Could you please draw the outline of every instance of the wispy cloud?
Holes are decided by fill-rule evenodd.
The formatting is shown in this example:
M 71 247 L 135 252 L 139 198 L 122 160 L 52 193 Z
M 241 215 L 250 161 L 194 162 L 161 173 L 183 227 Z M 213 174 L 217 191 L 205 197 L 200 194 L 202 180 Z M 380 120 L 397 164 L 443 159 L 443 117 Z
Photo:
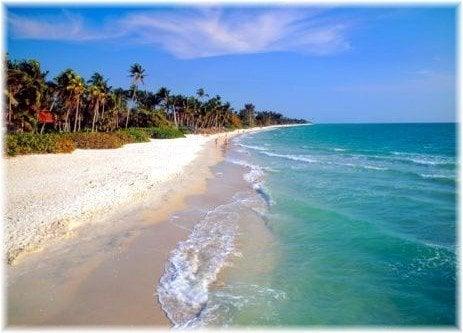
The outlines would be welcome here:
M 58 17 L 54 17 L 34 18 L 25 16 L 13 15 L 8 15 L 8 21 L 13 37 L 21 39 L 48 40 L 77 41 L 97 40 L 105 37 L 101 32 L 89 30 L 85 25 L 83 18 L 79 16 L 64 12 L 62 16 Z
M 132 42 L 151 45 L 161 48 L 179 58 L 192 58 L 239 54 L 246 54 L 285 51 L 314 55 L 323 55 L 341 52 L 351 47 L 347 35 L 350 26 L 345 22 L 330 20 L 318 12 L 303 10 L 290 10 L 281 8 L 264 10 L 260 9 L 231 9 L 225 10 L 213 8 L 211 9 L 180 9 L 168 11 L 144 11 L 132 12 L 91 29 L 83 17 L 68 14 L 59 17 L 47 18 L 29 17 L 13 15 L 8 18 L 13 37 L 25 39 L 75 41 L 82 42 L 94 40 L 114 40 L 124 37 Z

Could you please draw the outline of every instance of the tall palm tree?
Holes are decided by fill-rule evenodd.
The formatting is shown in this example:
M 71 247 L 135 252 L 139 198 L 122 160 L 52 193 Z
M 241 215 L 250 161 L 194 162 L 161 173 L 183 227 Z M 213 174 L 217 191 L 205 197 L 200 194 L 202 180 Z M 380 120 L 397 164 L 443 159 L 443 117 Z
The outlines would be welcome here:
M 42 105 L 42 101 L 46 90 L 45 78 L 48 72 L 42 72 L 41 67 L 39 62 L 34 60 L 27 61 L 23 61 L 19 63 L 19 70 L 23 72 L 23 81 L 22 98 L 26 105 L 25 106 L 29 113 L 27 115 L 29 123 L 33 125 L 34 131 L 37 131 L 38 118 L 38 114 Z M 23 126 L 24 122 L 22 122 Z
M 79 111 L 81 98 L 85 90 L 84 80 L 75 72 L 71 69 L 67 69 L 55 78 L 56 84 L 56 88 L 58 92 L 58 96 L 62 103 L 65 109 L 64 120 L 64 131 L 71 131 L 70 118 L 71 110 L 75 110 L 75 118 L 79 119 L 80 115 Z M 75 130 L 76 130 L 77 121 L 74 118 Z
M 90 85 L 88 88 L 89 101 L 91 101 L 89 103 L 92 107 L 92 115 L 93 113 L 91 131 L 94 132 L 95 130 L 95 126 L 98 116 L 98 112 L 100 104 L 100 92 L 101 94 L 100 88 L 96 85 Z
M 16 107 L 19 103 L 17 96 L 23 88 L 24 84 L 23 85 L 25 73 L 19 69 L 18 63 L 11 60 L 7 58 L 6 65 L 6 71 L 7 69 L 6 78 L 6 87 L 5 92 L 8 103 L 8 110 L 6 119 L 7 121 L 7 128 L 12 129 L 12 121 L 14 110 L 13 112 L 13 107 Z
M 73 78 L 69 87 L 72 95 L 72 100 L 75 107 L 74 122 L 74 126 L 73 131 L 76 132 L 79 124 L 79 128 L 80 126 L 81 117 L 80 113 L 81 99 L 84 93 L 86 88 L 85 85 L 83 78 L 78 75 Z
M 103 76 L 99 73 L 94 73 L 88 82 L 89 86 L 89 94 L 90 102 L 93 107 L 92 132 L 98 129 L 97 127 L 97 123 L 100 117 L 103 117 L 104 113 L 104 107 L 106 102 L 109 89 L 107 85 L 107 80 L 105 80 Z M 102 112 L 100 116 L 99 110 L 102 106 Z
M 204 127 L 205 121 L 206 123 L 207 113 L 207 106 L 205 102 L 204 103 L 204 98 L 210 96 L 205 92 L 204 88 L 199 88 L 196 93 L 198 97 L 199 105 L 199 110 L 197 110 L 198 114 L 199 121 L 199 127 Z
M 132 101 L 135 107 L 136 101 L 136 93 L 138 89 L 138 85 L 141 83 L 144 84 L 144 79 L 146 76 L 145 71 L 140 64 L 136 63 L 131 66 L 131 67 L 129 71 L 130 75 L 129 75 L 132 79 L 132 85 L 134 86 L 132 98 Z M 128 126 L 130 114 L 130 107 L 127 108 L 126 129 Z
M 202 101 L 203 96 L 204 97 L 208 97 L 209 95 L 205 92 L 204 88 L 199 88 L 196 93 L 199 99 Z
M 166 111 L 166 114 L 169 115 L 171 107 L 172 105 L 172 114 L 175 127 L 178 127 L 175 105 L 175 96 L 170 97 L 170 90 L 164 87 L 161 87 L 157 93 L 163 100 L 164 107 Z
M 255 107 L 253 104 L 249 103 L 244 105 L 244 110 L 243 108 L 240 112 L 240 118 L 242 119 L 243 123 L 249 127 L 253 127 L 254 126 L 255 114 Z

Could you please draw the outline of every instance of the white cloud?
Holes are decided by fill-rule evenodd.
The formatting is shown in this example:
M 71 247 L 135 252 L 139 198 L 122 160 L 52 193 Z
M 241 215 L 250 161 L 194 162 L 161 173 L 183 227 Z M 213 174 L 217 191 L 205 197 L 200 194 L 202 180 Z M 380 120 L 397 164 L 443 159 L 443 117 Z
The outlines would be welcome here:
M 345 23 L 328 21 L 321 18 L 319 13 L 304 10 L 272 9 L 267 10 L 247 9 L 233 9 L 223 10 L 215 9 L 180 9 L 168 11 L 138 11 L 104 24 L 97 29 L 91 29 L 85 24 L 82 17 L 67 15 L 57 18 L 36 18 L 10 15 L 9 20 L 13 36 L 17 38 L 29 39 L 75 41 L 104 40 L 113 40 L 123 37 L 127 41 L 152 45 L 163 49 L 179 58 L 193 58 L 237 54 L 246 54 L 285 51 L 316 55 L 329 54 L 344 51 L 350 47 L 346 34 L 349 28 Z
M 85 31 L 83 20 L 79 17 L 66 15 L 66 18 L 58 21 L 43 19 L 34 19 L 26 17 L 14 15 L 9 15 L 8 20 L 14 37 L 18 38 L 29 39 L 56 40 L 69 40 L 80 41 L 99 38 L 96 34 Z

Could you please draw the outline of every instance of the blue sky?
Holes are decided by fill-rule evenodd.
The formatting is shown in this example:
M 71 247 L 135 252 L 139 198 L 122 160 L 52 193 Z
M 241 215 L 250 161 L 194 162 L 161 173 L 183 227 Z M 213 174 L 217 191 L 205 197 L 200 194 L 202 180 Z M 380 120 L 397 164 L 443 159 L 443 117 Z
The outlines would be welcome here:
M 219 94 L 237 109 L 247 102 L 252 102 L 261 110 L 268 109 L 281 112 L 289 116 L 310 119 L 316 122 L 438 122 L 455 121 L 455 86 L 456 16 L 455 7 L 293 7 L 289 6 L 269 7 L 166 7 L 159 6 L 125 7 L 42 7 L 8 6 L 7 11 L 7 50 L 13 59 L 33 58 L 39 60 L 52 78 L 66 68 L 73 68 L 87 78 L 95 71 L 102 73 L 114 87 L 129 85 L 128 69 L 135 61 L 145 66 L 148 75 L 143 88 L 155 90 L 164 85 L 175 92 L 192 94 L 203 86 L 210 95 Z

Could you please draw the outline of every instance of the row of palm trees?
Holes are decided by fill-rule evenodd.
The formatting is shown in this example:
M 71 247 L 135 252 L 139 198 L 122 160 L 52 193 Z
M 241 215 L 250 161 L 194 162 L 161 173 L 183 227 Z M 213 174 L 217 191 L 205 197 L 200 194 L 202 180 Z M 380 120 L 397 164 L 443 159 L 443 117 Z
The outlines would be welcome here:
M 46 131 L 72 132 L 83 131 L 113 131 L 121 128 L 134 127 L 173 126 L 187 129 L 195 133 L 208 128 L 222 129 L 226 127 L 237 128 L 244 126 L 262 126 L 306 121 L 287 118 L 278 113 L 269 111 L 257 112 L 253 104 L 246 104 L 242 110 L 236 113 L 229 102 L 224 102 L 220 96 L 209 96 L 204 89 L 198 89 L 195 96 L 187 96 L 173 93 L 164 86 L 155 92 L 140 89 L 144 84 L 146 70 L 139 64 L 132 65 L 129 70 L 130 84 L 129 89 L 115 88 L 109 86 L 108 81 L 99 73 L 94 73 L 87 81 L 72 69 L 67 69 L 51 80 L 47 80 L 47 74 L 36 60 L 11 61 L 7 56 L 6 65 L 6 127 L 9 132 L 29 132 L 42 133 Z

